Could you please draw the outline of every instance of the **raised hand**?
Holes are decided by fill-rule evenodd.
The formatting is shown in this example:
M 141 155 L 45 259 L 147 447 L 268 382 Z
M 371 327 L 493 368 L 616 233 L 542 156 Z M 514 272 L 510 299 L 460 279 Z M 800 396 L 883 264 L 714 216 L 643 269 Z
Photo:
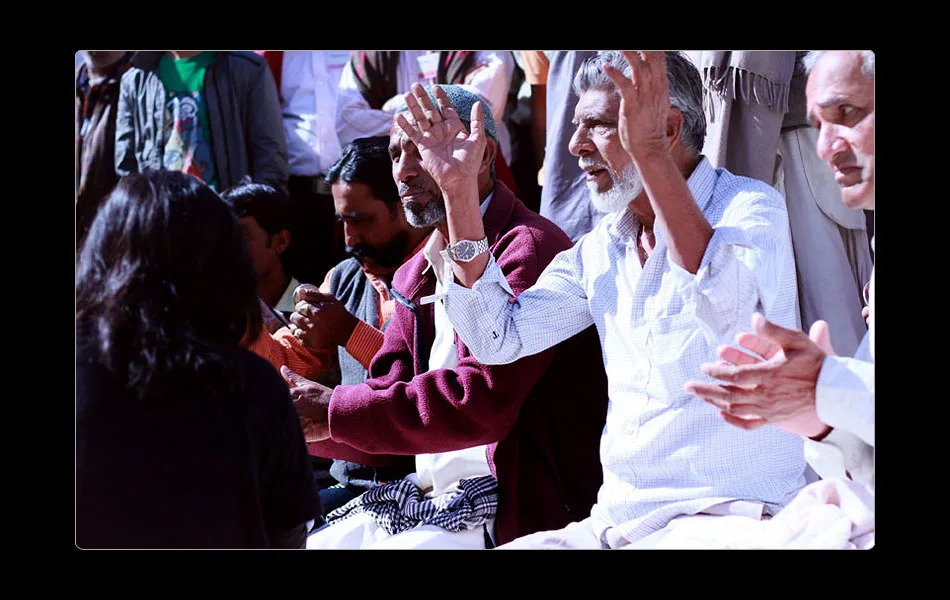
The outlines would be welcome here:
M 285 366 L 281 366 L 280 373 L 290 388 L 290 395 L 300 420 L 306 442 L 316 442 L 325 440 L 330 438 L 328 419 L 328 412 L 329 402 L 332 395 L 332 390 L 318 383 L 307 379 L 291 370 Z
M 605 75 L 618 85 L 621 98 L 619 113 L 618 130 L 622 146 L 635 161 L 657 154 L 664 155 L 670 151 L 667 136 L 667 121 L 671 105 L 669 97 L 666 69 L 666 58 L 664 52 L 624 51 L 623 55 L 632 68 L 632 76 L 628 78 L 620 71 L 607 64 L 602 65 Z
M 410 123 L 403 114 L 397 115 L 395 120 L 398 126 L 419 150 L 422 166 L 447 196 L 461 189 L 477 187 L 477 178 L 487 142 L 481 102 L 476 102 L 472 108 L 471 117 L 471 131 L 467 132 L 444 90 L 438 84 L 432 87 L 439 106 L 435 107 L 421 85 L 416 83 L 404 97 L 414 122 Z
M 744 429 L 753 430 L 767 424 L 773 424 L 792 433 L 814 437 L 824 434 L 830 429 L 818 419 L 815 401 L 815 387 L 824 357 L 833 353 L 827 323 L 821 320 L 812 325 L 809 337 L 800 331 L 782 328 L 765 320 L 759 313 L 752 318 L 754 334 L 748 333 L 740 335 L 736 340 L 739 346 L 762 357 L 762 359 L 732 347 L 724 346 L 717 349 L 721 362 L 702 364 L 701 372 L 726 383 L 687 382 L 685 390 L 720 409 L 722 418 L 731 424 Z

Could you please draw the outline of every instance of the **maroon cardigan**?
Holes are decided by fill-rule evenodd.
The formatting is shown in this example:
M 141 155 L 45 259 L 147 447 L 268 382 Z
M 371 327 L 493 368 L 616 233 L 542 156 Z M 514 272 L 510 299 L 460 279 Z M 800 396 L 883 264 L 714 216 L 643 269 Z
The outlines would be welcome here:
M 451 451 L 488 443 L 487 459 L 499 484 L 500 502 L 495 535 L 500 544 L 537 531 L 558 529 L 588 516 L 602 482 L 599 443 L 607 411 L 607 384 L 600 346 L 594 326 L 552 348 L 507 365 L 489 366 L 479 363 L 456 334 L 458 363 L 455 369 L 426 370 L 435 333 L 433 304 L 419 305 L 419 298 L 434 293 L 436 279 L 421 252 L 397 270 L 392 285 L 397 304 L 382 346 L 370 365 L 370 378 L 362 385 L 336 387 L 329 406 L 329 424 L 333 442 L 325 442 L 320 454 L 359 462 L 366 454 L 417 454 Z M 483 221 L 494 257 L 516 295 L 531 285 L 557 253 L 572 246 L 568 237 L 553 223 L 526 208 L 503 183 L 498 182 Z

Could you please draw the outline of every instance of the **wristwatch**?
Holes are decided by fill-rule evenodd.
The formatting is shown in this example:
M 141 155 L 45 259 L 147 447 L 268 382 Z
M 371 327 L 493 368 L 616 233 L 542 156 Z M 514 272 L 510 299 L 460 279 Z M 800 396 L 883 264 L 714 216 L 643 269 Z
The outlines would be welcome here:
M 487 252 L 489 248 L 487 236 L 478 241 L 466 240 L 460 240 L 454 244 L 447 245 L 445 251 L 451 261 L 458 263 L 469 262 L 482 253 Z

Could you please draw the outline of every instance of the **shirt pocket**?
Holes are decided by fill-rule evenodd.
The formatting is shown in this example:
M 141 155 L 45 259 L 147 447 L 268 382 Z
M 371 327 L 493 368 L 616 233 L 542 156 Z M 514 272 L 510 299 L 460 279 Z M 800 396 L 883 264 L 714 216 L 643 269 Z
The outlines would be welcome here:
M 696 345 L 705 343 L 697 321 L 691 310 L 672 315 L 666 315 L 652 318 L 650 322 L 650 333 L 647 346 L 653 373 L 650 379 L 652 393 L 660 395 L 672 406 L 685 399 L 686 395 L 682 388 L 686 380 L 699 377 L 698 364 L 694 374 L 689 373 L 693 362 L 690 358 L 703 351 Z
M 675 337 L 680 332 L 692 329 L 697 330 L 699 329 L 692 311 L 685 310 L 673 315 L 665 314 L 651 317 L 649 321 L 650 325 L 650 329 L 654 336 L 658 336 L 662 337 L 671 336 Z

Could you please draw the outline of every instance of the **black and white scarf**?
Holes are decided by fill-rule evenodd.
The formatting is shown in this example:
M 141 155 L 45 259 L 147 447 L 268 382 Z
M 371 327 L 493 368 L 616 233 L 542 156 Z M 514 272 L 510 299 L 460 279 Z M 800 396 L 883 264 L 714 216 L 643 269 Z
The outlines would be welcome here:
M 486 523 L 497 514 L 498 502 L 498 485 L 496 479 L 490 475 L 476 478 L 460 480 L 458 490 L 429 499 L 425 498 L 423 490 L 408 478 L 375 487 L 330 513 L 326 517 L 328 524 L 332 525 L 361 512 L 369 513 L 375 518 L 377 525 L 392 536 L 420 525 L 434 525 L 453 532 L 473 529 Z

